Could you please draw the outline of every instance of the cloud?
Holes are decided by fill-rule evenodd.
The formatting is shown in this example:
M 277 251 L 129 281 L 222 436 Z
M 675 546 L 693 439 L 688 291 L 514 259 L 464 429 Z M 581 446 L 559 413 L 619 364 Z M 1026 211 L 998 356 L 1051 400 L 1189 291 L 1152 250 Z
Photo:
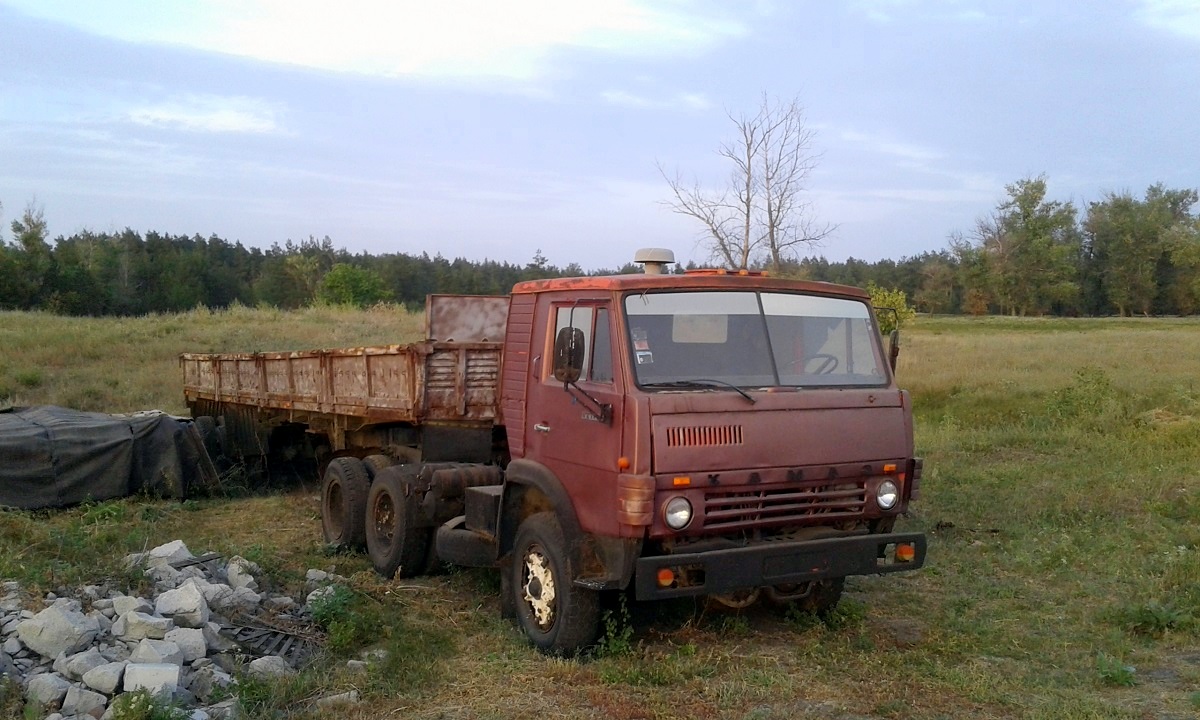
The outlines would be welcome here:
M 844 130 L 839 133 L 840 139 L 866 152 L 884 155 L 916 163 L 926 163 L 943 158 L 943 154 L 937 150 L 914 144 L 900 142 L 879 136 L 852 130 Z
M 203 95 L 189 95 L 175 98 L 159 104 L 136 107 L 128 111 L 127 119 L 139 125 L 212 133 L 242 133 L 259 134 L 277 132 L 276 110 L 268 103 L 252 98 Z
M 1200 39 L 1200 3 L 1195 0 L 1141 0 L 1140 7 L 1135 13 L 1135 18 L 1147 26 L 1194 39 Z
M 933 3 L 926 0 L 855 0 L 852 5 L 853 9 L 870 21 L 882 24 L 889 24 L 899 19 L 928 18 L 966 22 L 982 22 L 992 20 L 994 16 L 982 8 L 977 0 L 937 0 Z
M 353 0 L 217 0 L 183 3 L 151 3 L 146 0 L 119 0 L 103 3 L 103 9 L 67 0 L 9 0 L 25 12 L 128 41 L 174 44 L 227 54 L 327 70 L 384 76 L 505 78 L 524 82 L 536 79 L 553 71 L 555 50 L 578 49 L 635 57 L 688 55 L 747 32 L 741 23 L 707 9 L 699 0 L 590 0 L 586 2 L 469 0 Z
M 702 110 L 712 107 L 711 101 L 702 93 L 677 93 L 673 95 L 658 97 L 652 97 L 621 90 L 609 90 L 601 93 L 601 99 L 611 104 L 637 108 L 660 109 L 660 108 L 671 109 Z

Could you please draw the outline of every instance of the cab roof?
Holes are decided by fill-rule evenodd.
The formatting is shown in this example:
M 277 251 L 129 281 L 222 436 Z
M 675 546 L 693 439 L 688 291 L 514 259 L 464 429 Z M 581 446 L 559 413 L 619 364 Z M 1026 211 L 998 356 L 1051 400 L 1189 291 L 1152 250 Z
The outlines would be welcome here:
M 627 291 L 666 290 L 775 290 L 869 300 L 869 294 L 861 288 L 818 281 L 796 280 L 772 277 L 757 273 L 744 275 L 734 272 L 709 270 L 682 274 L 632 274 L 601 276 L 558 278 L 520 282 L 513 287 L 512 294 L 531 294 L 551 292 L 582 291 L 623 292 Z

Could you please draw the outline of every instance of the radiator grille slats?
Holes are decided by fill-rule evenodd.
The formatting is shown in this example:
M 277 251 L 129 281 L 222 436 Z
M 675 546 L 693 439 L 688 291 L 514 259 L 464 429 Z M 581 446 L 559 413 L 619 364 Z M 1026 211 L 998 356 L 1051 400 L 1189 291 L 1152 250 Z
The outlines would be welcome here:
M 667 447 L 693 447 L 734 446 L 743 444 L 743 431 L 741 425 L 722 425 L 720 426 L 700 426 L 670 427 L 666 428 Z
M 712 489 L 705 493 L 704 528 L 709 530 L 726 529 L 749 525 L 780 525 L 801 522 L 819 515 L 822 523 L 844 517 L 856 517 L 863 513 L 866 499 L 865 479 L 805 484 L 800 487 L 731 491 Z

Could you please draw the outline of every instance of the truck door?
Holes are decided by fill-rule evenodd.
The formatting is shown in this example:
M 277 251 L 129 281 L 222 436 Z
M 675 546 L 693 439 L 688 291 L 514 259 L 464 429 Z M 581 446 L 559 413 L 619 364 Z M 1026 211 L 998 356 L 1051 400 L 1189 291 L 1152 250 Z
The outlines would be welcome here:
M 571 495 L 582 528 L 586 531 L 616 533 L 616 490 L 617 462 L 621 452 L 623 400 L 615 356 L 614 317 L 608 302 L 553 305 L 546 321 L 546 359 L 536 370 L 540 376 L 532 379 L 526 411 L 526 457 L 541 462 L 552 470 Z M 585 363 L 577 387 L 566 388 L 553 378 L 553 339 L 561 328 L 578 327 L 586 338 Z M 609 406 L 606 420 L 602 409 Z

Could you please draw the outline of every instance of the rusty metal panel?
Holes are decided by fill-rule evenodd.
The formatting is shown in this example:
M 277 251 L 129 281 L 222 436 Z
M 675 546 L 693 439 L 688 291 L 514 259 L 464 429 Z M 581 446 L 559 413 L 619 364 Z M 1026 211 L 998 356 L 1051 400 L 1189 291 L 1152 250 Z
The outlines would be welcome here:
M 352 399 L 365 399 L 369 396 L 367 378 L 367 363 L 365 354 L 349 354 L 345 355 L 332 353 L 329 355 L 330 389 L 334 403 L 341 402 L 343 398 L 353 403 Z
M 259 363 L 254 359 L 239 359 L 236 361 L 237 373 L 237 387 L 239 392 L 252 397 L 258 396 L 261 390 L 259 379 L 260 381 Z
M 499 342 L 504 337 L 509 304 L 508 296 L 428 295 L 426 306 L 426 338 L 431 341 L 468 343 L 479 342 Z
M 527 379 L 530 372 L 530 350 L 534 317 L 535 295 L 513 295 L 509 323 L 505 341 L 506 351 L 509 356 L 505 366 L 501 385 L 502 421 L 506 428 L 510 453 L 513 458 L 523 457 L 525 453 L 525 398 L 527 387 Z
M 292 392 L 295 399 L 316 402 L 320 395 L 321 363 L 319 354 L 307 353 L 294 353 L 289 361 L 292 380 Z
M 414 344 L 287 353 L 235 354 L 187 354 L 181 357 L 185 380 L 185 394 L 193 410 L 258 413 L 263 422 L 277 422 L 281 416 L 318 428 L 355 429 L 378 423 L 434 420 L 489 424 L 496 417 L 501 349 L 501 343 L 418 343 Z
M 265 391 L 268 395 L 290 397 L 293 393 L 291 382 L 291 361 L 288 354 L 273 353 L 263 355 L 263 366 L 265 382 Z
M 426 418 L 439 420 L 483 420 L 496 418 L 500 363 L 500 345 L 437 344 L 425 360 L 425 380 Z
M 743 409 L 734 404 L 745 400 L 731 393 L 709 395 L 710 411 L 655 415 L 652 420 L 655 471 L 661 473 L 683 472 L 687 473 L 714 472 L 771 467 L 799 467 L 855 461 L 866 462 L 908 455 L 902 408 L 874 406 L 864 401 L 854 406 L 852 394 L 847 392 L 844 407 L 816 409 L 805 407 L 807 393 L 791 393 L 792 407 Z M 729 402 L 724 413 L 717 410 L 720 399 Z
M 367 354 L 368 383 L 372 398 L 403 401 L 402 405 L 411 407 L 413 392 L 413 363 L 416 356 L 412 351 L 393 354 Z
M 237 380 L 238 375 L 237 370 L 238 360 L 233 356 L 228 357 L 221 357 L 216 365 L 217 380 L 216 387 L 219 394 L 232 396 L 235 395 L 238 389 Z

